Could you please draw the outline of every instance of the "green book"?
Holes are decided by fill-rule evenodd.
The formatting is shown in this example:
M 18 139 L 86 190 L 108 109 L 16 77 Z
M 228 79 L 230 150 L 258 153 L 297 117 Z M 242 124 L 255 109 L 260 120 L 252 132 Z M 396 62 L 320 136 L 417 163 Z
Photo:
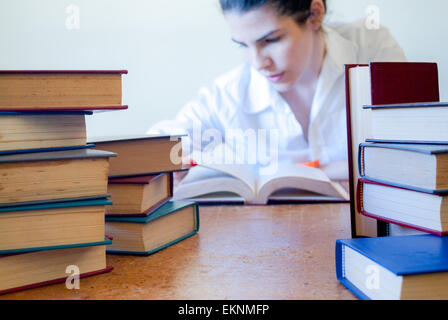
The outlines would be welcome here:
M 85 243 L 98 243 L 104 241 L 104 222 L 105 206 L 113 203 L 107 199 L 49 203 L 45 204 L 21 205 L 22 206 L 0 208 L 0 254 L 7 254 L 43 250 L 66 248 L 72 245 L 79 245 Z
M 107 253 L 131 254 L 140 255 L 148 255 L 161 250 L 197 233 L 199 229 L 199 208 L 197 204 L 193 202 L 181 201 L 168 201 L 148 216 L 144 217 L 106 217 L 106 234 L 113 239 L 112 244 L 107 246 Z

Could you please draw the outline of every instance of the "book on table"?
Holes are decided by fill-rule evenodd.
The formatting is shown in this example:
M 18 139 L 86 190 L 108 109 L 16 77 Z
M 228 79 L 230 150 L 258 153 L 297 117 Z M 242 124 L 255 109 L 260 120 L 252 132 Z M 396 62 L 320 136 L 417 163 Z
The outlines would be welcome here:
M 261 174 L 261 169 L 243 164 L 214 164 L 208 163 L 198 165 L 191 168 L 186 176 L 174 189 L 173 200 L 179 200 L 186 199 L 197 202 L 215 203 L 228 202 L 243 202 L 249 204 L 265 204 L 271 201 L 349 201 L 349 194 L 340 183 L 331 180 L 322 169 L 294 164 L 280 164 L 275 173 Z M 344 166 L 340 171 L 347 172 Z
M 42 250 L 38 250 L 26 252 L 13 252 L 9 254 L 0 255 L 0 290 L 0 294 L 5 294 L 47 285 L 66 282 L 69 276 L 73 276 L 75 272 L 79 272 L 79 277 L 82 278 L 99 274 L 111 271 L 113 268 L 106 265 L 106 245 L 112 243 L 111 240 L 103 238 L 103 240 L 98 242 L 69 245 L 53 247 Z M 78 269 L 71 269 L 70 266 L 74 266 Z
M 0 156 L 0 207 L 39 202 L 60 201 L 75 198 L 99 198 L 107 196 L 107 189 L 109 158 L 117 155 L 113 153 L 104 151 L 88 149 L 75 149 L 75 150 L 4 155 Z
M 335 250 L 336 276 L 339 281 L 361 299 L 384 300 L 408 299 L 412 300 L 435 299 L 448 299 L 448 253 L 446 249 L 448 245 L 448 237 L 431 235 L 411 235 L 407 236 L 375 237 L 371 238 L 343 239 L 336 241 Z
M 163 205 L 149 215 L 144 217 L 106 217 L 106 234 L 114 239 L 112 244 L 107 246 L 107 253 L 111 253 L 141 255 L 148 255 L 154 253 L 181 241 L 197 233 L 199 229 L 199 209 L 196 203 L 183 201 L 168 201 Z
M 156 173 L 183 170 L 182 161 L 182 153 L 181 136 L 157 135 L 144 135 L 140 136 L 101 137 L 91 138 L 89 142 L 95 144 L 95 148 L 112 152 L 119 155 L 110 161 L 109 177 L 126 177 L 140 175 L 150 175 Z
M 122 75 L 127 74 L 127 70 L 0 70 L 0 111 L 6 111 L 10 110 L 19 111 L 62 110 L 68 111 L 93 110 L 118 110 L 127 109 L 127 105 L 122 105 Z
M 111 201 L 104 199 L 97 199 L 95 200 L 84 200 L 46 203 L 31 205 L 13 206 L 0 208 L 0 254 L 33 251 L 37 249 L 43 249 L 56 246 L 85 243 L 96 242 L 104 240 L 105 230 L 104 216 L 105 212 L 105 206 L 110 205 Z
M 346 65 L 345 69 L 346 93 L 348 157 L 349 165 L 350 201 L 352 237 L 365 236 L 378 236 L 380 229 L 377 220 L 362 215 L 357 210 L 358 206 L 355 194 L 356 185 L 359 178 L 358 157 L 359 145 L 366 142 L 366 139 L 372 138 L 372 113 L 372 108 L 363 108 L 368 105 L 373 106 L 397 104 L 428 103 L 439 102 L 438 72 L 436 63 L 414 62 L 372 62 L 367 65 Z
M 112 205 L 106 207 L 106 216 L 147 216 L 171 198 L 173 193 L 173 174 L 170 172 L 152 175 L 123 178 L 110 178 L 108 184 L 108 192 L 111 196 Z
M 444 235 L 448 234 L 448 189 L 444 193 L 436 191 L 430 192 L 413 189 L 410 187 L 399 187 L 371 181 L 364 179 L 360 179 L 358 183 L 358 200 L 360 213 L 366 216 L 386 222 L 421 231 L 438 235 Z M 389 230 L 388 235 L 394 235 L 394 232 Z

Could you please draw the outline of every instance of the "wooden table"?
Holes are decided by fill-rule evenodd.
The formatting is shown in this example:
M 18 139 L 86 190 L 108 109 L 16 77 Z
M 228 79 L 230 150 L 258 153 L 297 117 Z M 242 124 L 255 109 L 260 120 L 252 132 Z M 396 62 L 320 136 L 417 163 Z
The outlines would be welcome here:
M 267 206 L 200 206 L 200 230 L 198 234 L 148 257 L 113 255 L 107 255 L 108 265 L 115 267 L 111 273 L 80 279 L 80 290 L 68 290 L 62 283 L 1 296 L 0 299 L 198 299 L 283 299 L 357 299 L 335 279 L 334 248 L 336 238 L 350 238 L 350 223 L 349 204 L 338 204 L 277 205 Z

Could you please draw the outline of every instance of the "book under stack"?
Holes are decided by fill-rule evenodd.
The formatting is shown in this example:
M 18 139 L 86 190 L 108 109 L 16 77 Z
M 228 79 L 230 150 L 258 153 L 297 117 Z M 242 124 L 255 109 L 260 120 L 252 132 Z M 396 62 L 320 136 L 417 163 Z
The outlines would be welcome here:
M 199 228 L 199 209 L 195 202 L 183 201 L 172 201 L 173 191 L 173 172 L 187 170 L 182 164 L 181 136 L 154 136 L 125 137 L 115 138 L 98 138 L 93 141 L 95 148 L 112 152 L 118 155 L 110 161 L 108 188 L 113 204 L 106 209 L 106 234 L 113 238 L 113 242 L 107 246 L 107 253 L 141 255 L 149 255 L 176 243 L 197 233 Z
M 437 65 L 433 63 L 373 63 L 367 67 L 350 67 L 362 69 L 351 71 L 348 91 L 352 98 L 351 102 L 363 100 L 352 97 L 370 90 L 372 104 L 352 107 L 362 111 L 350 111 L 351 116 L 352 142 L 356 143 L 358 160 L 351 168 L 358 172 L 354 176 L 356 212 L 378 222 L 377 235 L 381 237 L 338 240 L 336 244 L 336 269 L 338 279 L 361 299 L 448 299 L 448 249 L 447 245 L 448 219 L 448 103 L 438 102 L 439 95 Z
M 113 268 L 106 265 L 105 247 L 112 241 L 105 237 L 104 209 L 111 204 L 107 192 L 107 183 L 110 158 L 117 155 L 110 152 L 92 149 L 93 145 L 87 144 L 85 117 L 98 110 L 122 110 L 128 107 L 121 105 L 121 75 L 127 71 L 0 71 L 0 290 L 1 294 L 53 283 L 63 282 L 71 275 L 82 277 L 107 272 Z

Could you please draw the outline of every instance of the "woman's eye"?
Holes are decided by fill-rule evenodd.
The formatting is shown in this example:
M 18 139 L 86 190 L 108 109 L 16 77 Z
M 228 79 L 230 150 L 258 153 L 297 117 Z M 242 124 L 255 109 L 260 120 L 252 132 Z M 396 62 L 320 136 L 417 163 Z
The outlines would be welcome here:
M 273 43 L 278 42 L 281 38 L 282 37 L 277 37 L 275 38 L 271 38 L 265 39 L 265 42 L 268 43 Z

